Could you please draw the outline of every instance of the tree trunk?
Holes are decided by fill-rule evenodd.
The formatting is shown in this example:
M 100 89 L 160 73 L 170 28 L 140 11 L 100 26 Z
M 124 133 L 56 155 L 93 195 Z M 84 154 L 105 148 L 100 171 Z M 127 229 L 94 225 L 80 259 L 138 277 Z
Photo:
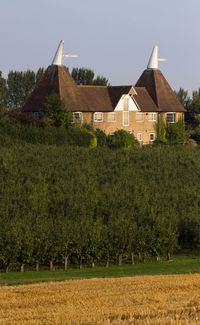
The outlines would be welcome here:
M 8 273 L 9 269 L 8 265 L 6 268 L 6 273 Z
M 36 272 L 40 271 L 39 270 L 39 263 L 36 263 Z
M 92 268 L 95 268 L 95 264 L 93 260 L 92 264 Z
M 82 257 L 80 260 L 79 269 L 82 269 Z
M 109 266 L 109 259 L 108 257 L 106 264 L 106 268 L 110 267 Z
M 159 262 L 160 260 L 160 255 L 157 255 L 156 257 L 156 261 Z
M 171 255 L 169 251 L 167 254 L 167 260 L 169 261 L 171 257 Z
M 24 272 L 24 264 L 21 264 L 20 269 L 21 272 Z
M 146 263 L 146 252 L 144 252 L 143 257 L 143 263 Z
M 50 271 L 54 271 L 53 259 L 52 261 L 51 259 L 50 264 Z
M 68 256 L 65 256 L 65 261 L 64 268 L 66 272 L 68 268 Z
M 122 255 L 119 255 L 118 260 L 118 266 L 121 266 L 122 264 Z
M 133 266 L 135 263 L 134 253 L 132 253 L 131 256 L 131 262 Z

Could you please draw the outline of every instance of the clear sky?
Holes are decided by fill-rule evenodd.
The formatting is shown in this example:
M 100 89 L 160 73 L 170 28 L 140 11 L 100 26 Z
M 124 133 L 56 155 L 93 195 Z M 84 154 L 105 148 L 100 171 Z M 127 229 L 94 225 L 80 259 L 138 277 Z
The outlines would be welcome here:
M 200 88 L 200 0 L 71 0 L 1 0 L 0 7 L 0 26 L 1 34 L 0 69 L 5 77 L 10 70 L 24 71 L 28 69 L 35 70 L 42 66 L 46 68 L 51 63 L 60 40 L 65 40 L 65 53 L 74 53 L 80 56 L 76 59 L 64 59 L 64 65 L 71 67 L 84 67 L 93 69 L 95 73 L 106 76 L 112 85 L 126 85 L 135 83 L 147 65 L 154 44 L 159 46 L 159 56 L 169 60 L 158 65 L 174 90 L 182 87 L 190 91 Z

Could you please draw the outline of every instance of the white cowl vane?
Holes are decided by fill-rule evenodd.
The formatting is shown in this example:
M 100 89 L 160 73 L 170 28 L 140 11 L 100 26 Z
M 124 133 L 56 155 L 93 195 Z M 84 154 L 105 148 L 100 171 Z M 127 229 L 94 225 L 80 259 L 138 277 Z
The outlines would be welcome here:
M 64 42 L 65 41 L 61 40 L 57 50 L 55 54 L 54 58 L 52 62 L 52 65 L 62 66 L 62 63 L 63 57 L 78 57 L 77 55 L 69 54 L 63 54 L 64 52 Z
M 158 69 L 158 62 L 161 61 L 167 61 L 167 59 L 162 59 L 158 58 L 158 47 L 156 44 L 154 47 L 148 63 L 147 69 Z

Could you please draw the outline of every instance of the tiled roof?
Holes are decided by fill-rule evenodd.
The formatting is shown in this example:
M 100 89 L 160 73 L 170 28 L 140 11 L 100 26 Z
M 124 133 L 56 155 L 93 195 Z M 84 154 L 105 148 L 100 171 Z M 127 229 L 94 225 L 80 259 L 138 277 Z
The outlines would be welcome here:
M 108 112 L 114 110 L 123 94 L 128 94 L 133 86 L 136 92 L 132 96 L 140 110 L 148 112 L 152 111 L 185 111 L 175 94 L 160 71 L 161 70 L 145 70 L 135 86 L 130 85 L 126 86 L 78 86 L 73 79 L 67 68 L 63 66 L 52 65 L 48 67 L 43 76 L 30 95 L 22 109 L 24 111 L 28 112 L 41 111 L 48 96 L 55 93 L 58 94 L 65 104 L 65 107 L 71 111 L 92 112 Z
M 86 98 L 89 106 L 89 111 L 97 112 L 98 111 L 103 112 L 109 111 L 108 112 L 114 110 L 122 95 L 128 93 L 132 86 L 112 86 L 114 87 L 108 86 L 109 87 L 103 86 L 78 86 L 82 93 Z
M 33 91 L 28 98 L 25 104 L 22 108 L 23 111 L 40 111 L 43 107 L 47 97 L 52 94 L 58 94 L 65 104 L 66 108 L 72 111 L 84 111 L 89 109 L 87 101 L 81 93 L 78 87 L 65 66 L 61 66 L 51 65 L 47 69 L 39 82 L 36 86 Z
M 147 91 L 144 87 L 134 87 L 135 90 L 137 94 L 133 96 L 136 102 L 141 110 L 141 111 L 148 112 L 153 112 L 158 111 L 158 109 L 151 97 Z
M 169 85 L 167 81 L 159 69 L 148 69 L 143 72 L 143 73 L 139 79 L 136 84 L 136 87 L 145 87 L 149 94 L 152 98 L 158 108 L 158 111 L 165 112 L 185 112 L 184 108 L 178 99 L 174 92 Z

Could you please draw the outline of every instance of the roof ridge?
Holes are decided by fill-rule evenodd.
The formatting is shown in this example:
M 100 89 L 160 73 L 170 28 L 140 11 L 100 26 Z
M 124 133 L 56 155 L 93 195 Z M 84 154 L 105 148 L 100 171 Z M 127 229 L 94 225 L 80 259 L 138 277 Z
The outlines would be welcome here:
M 97 89 L 97 87 L 102 88 L 108 88 L 108 86 L 94 85 L 79 85 L 77 84 L 78 87 L 88 87 L 88 88 L 92 87 L 90 88 L 94 87 L 92 88 L 96 87 Z
M 159 103 L 159 99 L 157 95 L 157 84 L 155 78 L 156 80 L 155 75 L 155 70 L 153 70 L 153 79 L 155 90 L 155 94 L 156 100 L 155 104 L 158 108 L 159 112 L 160 110 Z M 160 71 L 158 68 L 156 71 Z

